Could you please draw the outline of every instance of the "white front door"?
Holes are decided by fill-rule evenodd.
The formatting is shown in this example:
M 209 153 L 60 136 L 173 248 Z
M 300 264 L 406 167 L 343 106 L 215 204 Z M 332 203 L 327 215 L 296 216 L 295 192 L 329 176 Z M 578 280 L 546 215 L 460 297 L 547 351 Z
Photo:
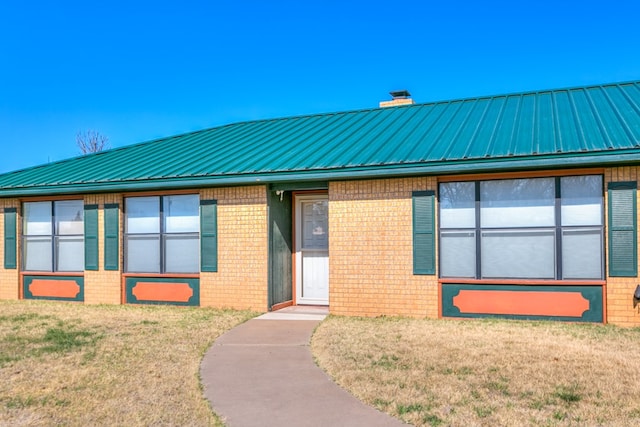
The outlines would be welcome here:
M 328 239 L 328 196 L 324 195 L 296 196 L 296 304 L 328 305 L 329 293 L 329 262 Z

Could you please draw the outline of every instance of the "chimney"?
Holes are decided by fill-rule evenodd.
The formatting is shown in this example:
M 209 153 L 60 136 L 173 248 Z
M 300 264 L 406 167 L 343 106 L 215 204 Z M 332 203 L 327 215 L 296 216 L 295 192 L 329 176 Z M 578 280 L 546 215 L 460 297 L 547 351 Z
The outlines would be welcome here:
M 381 101 L 379 105 L 380 108 L 414 104 L 413 100 L 410 93 L 406 90 L 401 90 L 397 91 L 393 91 L 389 92 L 392 97 L 392 101 Z

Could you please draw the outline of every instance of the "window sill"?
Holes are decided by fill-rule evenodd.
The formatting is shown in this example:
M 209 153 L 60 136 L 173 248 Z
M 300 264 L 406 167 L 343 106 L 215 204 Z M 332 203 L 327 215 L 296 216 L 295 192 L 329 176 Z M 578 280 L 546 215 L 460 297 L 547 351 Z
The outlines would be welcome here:
M 82 277 L 84 276 L 84 272 L 57 272 L 37 271 L 20 271 L 20 275 L 23 276 L 27 275 L 28 276 L 49 276 Z
M 201 273 L 123 273 L 122 276 L 126 278 L 127 277 L 135 277 L 156 278 L 199 278 Z
M 442 284 L 481 284 L 514 285 L 547 285 L 551 286 L 574 285 L 588 285 L 601 286 L 606 285 L 606 280 L 595 280 L 591 279 L 577 280 L 559 280 L 537 279 L 491 279 L 445 278 L 439 278 L 438 282 Z

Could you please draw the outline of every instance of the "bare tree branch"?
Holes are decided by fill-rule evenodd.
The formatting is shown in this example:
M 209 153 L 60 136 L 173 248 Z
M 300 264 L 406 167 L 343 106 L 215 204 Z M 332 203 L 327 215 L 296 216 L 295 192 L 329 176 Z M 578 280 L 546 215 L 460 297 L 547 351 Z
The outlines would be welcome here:
M 78 147 L 83 155 L 92 153 L 96 153 L 111 148 L 107 137 L 103 135 L 96 131 L 90 130 L 84 132 L 78 132 L 76 136 L 76 143 Z

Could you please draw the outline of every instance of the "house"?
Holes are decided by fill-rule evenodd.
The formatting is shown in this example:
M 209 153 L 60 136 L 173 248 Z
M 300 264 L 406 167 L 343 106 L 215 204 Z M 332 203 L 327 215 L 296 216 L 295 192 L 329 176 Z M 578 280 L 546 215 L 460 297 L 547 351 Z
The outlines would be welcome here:
M 638 284 L 638 181 L 640 177 L 640 81 L 416 104 L 403 92 L 382 108 L 237 123 L 124 147 L 0 175 L 0 299 L 47 299 L 116 304 L 167 304 L 224 307 L 267 311 L 293 304 L 325 304 L 337 315 L 439 317 L 507 317 L 614 323 L 629 326 L 640 326 L 640 308 L 633 294 Z

